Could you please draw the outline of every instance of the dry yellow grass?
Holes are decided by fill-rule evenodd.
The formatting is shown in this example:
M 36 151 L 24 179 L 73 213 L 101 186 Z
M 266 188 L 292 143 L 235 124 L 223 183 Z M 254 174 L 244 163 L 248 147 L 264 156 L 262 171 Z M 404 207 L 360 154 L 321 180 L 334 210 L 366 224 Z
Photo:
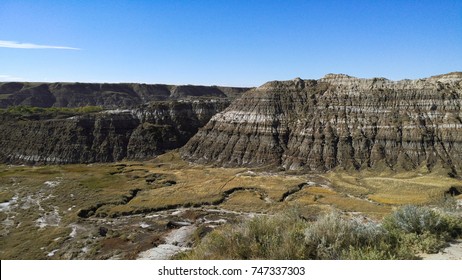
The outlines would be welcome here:
M 440 199 L 445 191 L 452 185 L 461 185 L 459 180 L 445 176 L 443 172 L 436 172 L 421 174 L 414 172 L 405 172 L 395 173 L 390 171 L 376 172 L 368 170 L 359 172 L 333 171 L 321 176 L 330 182 L 331 188 L 316 186 L 305 187 L 289 197 L 287 202 L 280 202 L 285 194 L 308 180 L 304 175 L 271 174 L 262 172 L 255 173 L 243 168 L 218 168 L 192 164 L 182 161 L 177 152 L 169 152 L 149 162 L 124 162 L 112 164 L 75 165 L 28 167 L 0 167 L 0 178 L 4 184 L 10 182 L 12 177 L 26 185 L 39 185 L 48 180 L 59 178 L 65 183 L 62 192 L 72 192 L 78 197 L 82 197 L 79 207 L 84 208 L 99 204 L 105 204 L 98 210 L 100 214 L 116 215 L 143 212 L 180 206 L 197 206 L 223 203 L 223 207 L 236 209 L 243 206 L 246 210 L 264 211 L 284 208 L 289 204 L 297 203 L 303 205 L 329 205 L 345 211 L 372 213 L 385 213 L 391 210 L 390 206 L 408 204 L 428 204 Z M 141 190 L 128 204 L 122 201 L 134 188 Z M 1 198 L 11 198 L 11 190 L 0 189 Z M 254 191 L 243 191 L 232 193 L 237 189 L 250 189 Z M 149 182 L 148 178 L 153 175 L 160 177 Z M 233 194 L 228 198 L 229 192 Z
M 162 209 L 171 208 L 177 206 L 197 206 L 203 204 L 214 204 L 221 203 L 225 197 L 227 193 L 236 189 L 249 189 L 256 190 L 260 192 L 271 201 L 277 202 L 282 198 L 283 194 L 297 185 L 304 182 L 304 179 L 296 176 L 285 176 L 264 174 L 256 175 L 247 175 L 245 169 L 237 168 L 218 168 L 189 165 L 176 159 L 174 164 L 161 164 L 158 159 L 153 165 L 146 163 L 146 168 L 150 173 L 168 176 L 175 181 L 175 185 L 165 186 L 156 186 L 150 189 L 143 190 L 132 200 L 128 204 L 115 206 L 112 210 L 110 214 L 125 213 L 136 211 L 140 212 L 151 209 Z M 237 201 L 234 197 L 232 201 Z M 255 207 L 255 209 L 260 209 L 260 207 Z
M 216 204 L 224 202 L 223 207 L 237 208 L 241 206 L 248 210 L 253 207 L 255 211 L 283 208 L 285 204 L 279 202 L 284 194 L 307 180 L 303 175 L 293 175 L 258 173 L 249 172 L 242 168 L 218 168 L 191 164 L 183 161 L 176 152 L 169 152 L 149 162 L 124 162 L 117 164 L 74 165 L 58 166 L 3 168 L 0 173 L 0 178 L 8 178 L 13 174 L 25 183 L 43 182 L 51 178 L 62 177 L 74 188 L 74 192 L 85 192 L 90 196 L 81 203 L 83 208 L 99 203 L 106 204 L 98 213 L 114 215 L 143 212 L 180 206 L 192 206 Z M 303 205 L 329 205 L 342 210 L 369 214 L 386 213 L 392 209 L 388 206 L 408 204 L 426 204 L 440 199 L 442 195 L 450 186 L 460 184 L 459 180 L 445 176 L 440 172 L 421 174 L 410 172 L 394 173 L 390 171 L 376 172 L 366 170 L 359 172 L 350 172 L 342 171 L 330 172 L 324 175 L 330 182 L 332 189 L 316 186 L 306 187 L 290 197 L 290 200 Z M 264 195 L 267 201 L 257 198 L 256 192 L 247 192 L 235 193 L 225 199 L 227 193 L 235 189 L 253 189 Z M 133 189 L 141 190 L 136 197 L 126 204 L 119 202 Z M 149 185 L 145 179 L 153 174 L 164 176 Z M 174 184 L 164 185 L 172 180 Z M 6 194 L 6 190 L 0 190 Z
M 332 183 L 335 189 L 343 193 L 365 196 L 374 201 L 379 203 L 391 205 L 418 204 L 428 204 L 435 203 L 442 199 L 445 192 L 452 186 L 461 184 L 460 180 L 444 175 L 443 171 L 437 170 L 434 172 L 428 172 L 424 174 L 416 172 L 409 172 L 409 171 L 397 173 L 391 171 L 383 172 L 364 171 L 353 173 L 347 173 L 343 171 L 329 172 L 326 176 Z
M 333 190 L 316 186 L 312 186 L 302 190 L 295 195 L 292 200 L 299 203 L 301 205 L 328 205 L 340 210 L 350 212 L 360 212 L 367 215 L 375 217 L 382 217 L 391 211 L 391 207 L 377 204 L 367 200 L 351 196 L 333 191 Z
M 354 195 L 366 195 L 371 191 L 362 185 L 360 178 L 361 174 L 357 172 L 347 173 L 343 171 L 338 172 L 332 171 L 325 174 L 324 177 L 328 179 L 336 189 L 340 192 L 348 193 Z
M 241 212 L 239 211 L 246 212 L 267 212 L 271 208 L 272 204 L 263 200 L 257 192 L 249 190 L 245 190 L 247 191 L 242 191 L 236 192 L 230 195 L 229 199 L 220 205 L 220 207 L 229 210 L 236 211 Z
M 389 206 L 380 205 L 356 198 L 340 196 L 336 195 L 337 196 L 327 196 L 318 200 L 322 203 L 335 206 L 338 209 L 349 212 L 353 212 L 362 213 L 369 216 L 376 217 L 380 218 L 391 212 L 391 207 Z

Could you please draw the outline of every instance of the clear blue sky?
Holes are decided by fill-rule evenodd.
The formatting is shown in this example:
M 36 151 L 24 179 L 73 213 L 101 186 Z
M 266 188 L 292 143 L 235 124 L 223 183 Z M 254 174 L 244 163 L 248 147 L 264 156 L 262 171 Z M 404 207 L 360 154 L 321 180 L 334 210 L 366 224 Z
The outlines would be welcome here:
M 107 82 L 130 82 L 248 86 L 257 86 L 269 80 L 285 80 L 295 78 L 319 78 L 328 73 L 343 73 L 359 77 L 385 77 L 390 79 L 419 78 L 454 71 L 462 71 L 462 0 L 416 1 L 262 1 L 203 0 L 177 1 L 173 0 L 157 1 L 92 1 L 0 0 L 0 80 Z

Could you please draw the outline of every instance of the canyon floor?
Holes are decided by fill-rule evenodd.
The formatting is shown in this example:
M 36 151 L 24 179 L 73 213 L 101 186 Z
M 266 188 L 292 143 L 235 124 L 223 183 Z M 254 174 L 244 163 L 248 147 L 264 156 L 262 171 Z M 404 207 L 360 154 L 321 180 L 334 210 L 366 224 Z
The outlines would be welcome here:
M 320 214 L 334 210 L 365 219 L 379 220 L 400 205 L 411 204 L 445 206 L 445 193 L 452 187 L 461 185 L 461 180 L 448 176 L 446 170 L 436 168 L 430 172 L 425 169 L 410 172 L 382 171 L 356 171 L 334 170 L 323 174 L 286 172 L 262 168 L 223 168 L 193 164 L 181 160 L 177 150 L 160 156 L 153 160 L 141 162 L 120 162 L 108 164 L 93 164 L 25 166 L 0 165 L 0 259 L 166 259 L 177 253 L 188 249 L 209 232 L 225 223 L 232 223 L 258 215 L 265 215 L 295 208 L 307 219 L 314 219 Z M 462 197 L 459 195 L 454 202 L 460 205 Z

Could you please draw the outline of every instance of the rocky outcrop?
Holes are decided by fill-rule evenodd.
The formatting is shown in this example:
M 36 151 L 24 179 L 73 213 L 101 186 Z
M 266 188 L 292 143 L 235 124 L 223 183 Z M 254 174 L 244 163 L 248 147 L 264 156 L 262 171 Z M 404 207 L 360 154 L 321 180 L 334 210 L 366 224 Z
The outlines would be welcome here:
M 226 108 L 232 100 L 241 95 L 247 88 L 194 86 L 190 85 L 181 86 L 165 85 L 133 84 L 57 83 L 35 83 L 7 82 L 0 84 L 0 108 L 9 108 L 0 112 L 0 162 L 21 163 L 74 163 L 109 162 L 124 159 L 143 159 L 153 157 L 168 150 L 181 147 L 215 114 Z M 100 113 L 84 114 L 86 109 L 103 109 Z M 63 110 L 59 108 L 78 108 L 83 110 Z M 38 110 L 34 107 L 53 108 L 49 110 Z M 86 106 L 99 106 L 94 108 Z
M 0 115 L 0 161 L 12 163 L 48 163 L 52 164 L 73 163 L 110 162 L 125 159 L 142 159 L 151 158 L 168 150 L 178 148 L 185 144 L 212 116 L 226 108 L 229 104 L 228 99 L 208 99 L 203 100 L 184 100 L 155 102 L 129 109 L 106 110 L 98 113 L 77 115 L 69 117 L 53 117 L 21 116 L 5 114 Z
M 18 105 L 38 107 L 68 107 L 101 106 L 105 108 L 124 108 L 131 107 L 155 101 L 184 99 L 211 98 L 222 98 L 233 99 L 250 88 L 193 86 L 189 85 L 183 86 L 140 84 L 123 83 L 117 84 L 101 83 L 103 84 L 91 83 L 36 83 L 14 82 L 0 83 L 0 108 L 5 108 Z
M 319 80 L 298 80 L 270 82 L 247 92 L 237 99 L 224 111 L 214 116 L 181 150 L 182 157 L 188 160 L 201 163 L 211 163 L 223 166 L 258 166 L 267 165 L 280 166 L 287 170 L 310 170 L 325 171 L 337 167 L 360 169 L 370 167 L 376 168 L 411 169 L 424 166 L 430 169 L 441 164 L 460 174 L 462 169 L 462 73 L 457 72 L 423 79 L 413 80 L 391 81 L 384 78 L 360 79 L 344 75 L 330 74 Z

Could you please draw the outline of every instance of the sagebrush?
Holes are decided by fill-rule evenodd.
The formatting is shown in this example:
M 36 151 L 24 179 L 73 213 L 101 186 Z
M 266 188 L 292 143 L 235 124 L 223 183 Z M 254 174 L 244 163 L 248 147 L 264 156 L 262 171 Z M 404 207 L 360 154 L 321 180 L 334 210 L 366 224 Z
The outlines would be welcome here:
M 282 214 L 271 216 L 261 216 L 233 225 L 229 224 L 212 232 L 203 238 L 199 244 L 192 250 L 176 257 L 182 259 L 321 259 L 325 260 L 346 259 L 417 259 L 419 254 L 423 252 L 434 253 L 446 245 L 448 241 L 458 238 L 462 233 L 462 223 L 459 217 L 424 207 L 412 206 L 404 206 L 386 217 L 381 223 L 344 217 L 338 213 L 333 213 L 325 215 L 312 222 L 307 221 L 302 218 L 293 210 L 288 214 Z

